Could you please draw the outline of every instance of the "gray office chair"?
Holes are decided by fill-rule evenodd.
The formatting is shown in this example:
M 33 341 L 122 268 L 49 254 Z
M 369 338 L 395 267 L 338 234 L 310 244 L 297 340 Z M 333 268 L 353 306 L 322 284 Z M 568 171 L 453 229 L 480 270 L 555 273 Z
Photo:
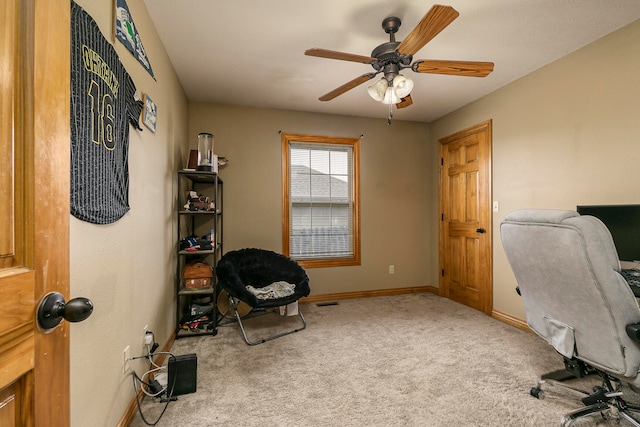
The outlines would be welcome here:
M 566 376 L 559 375 L 559 371 L 543 376 L 536 387 L 531 389 L 531 395 L 541 398 L 546 385 L 563 387 L 579 394 L 585 406 L 564 416 L 561 421 L 561 426 L 570 426 L 577 418 L 594 414 L 621 419 L 640 427 L 640 420 L 630 412 L 640 411 L 640 407 L 629 405 L 622 399 L 622 382 L 635 386 L 640 385 L 640 307 L 629 286 L 619 273 L 620 265 L 614 243 L 608 229 L 596 217 L 582 216 L 573 211 L 547 210 L 518 210 L 508 214 L 500 226 L 502 244 L 516 279 L 518 292 L 523 298 L 528 326 L 564 357 Z M 580 377 L 597 373 L 602 379 L 602 385 L 589 393 L 573 389 L 560 382 L 571 377 Z

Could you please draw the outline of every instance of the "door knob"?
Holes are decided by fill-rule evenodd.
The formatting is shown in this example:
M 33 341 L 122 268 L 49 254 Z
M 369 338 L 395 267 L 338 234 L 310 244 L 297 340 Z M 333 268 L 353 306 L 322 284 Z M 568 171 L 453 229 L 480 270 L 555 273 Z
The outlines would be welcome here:
M 477 227 L 476 232 L 481 234 L 486 232 L 487 231 L 483 228 L 478 228 Z
M 63 295 L 57 292 L 53 292 L 44 296 L 40 302 L 37 309 L 37 320 L 38 326 L 42 332 L 47 333 L 54 329 L 60 323 L 63 318 L 70 322 L 79 322 L 88 318 L 91 314 L 93 310 L 93 303 L 89 299 L 81 297 L 73 299 L 66 303 Z

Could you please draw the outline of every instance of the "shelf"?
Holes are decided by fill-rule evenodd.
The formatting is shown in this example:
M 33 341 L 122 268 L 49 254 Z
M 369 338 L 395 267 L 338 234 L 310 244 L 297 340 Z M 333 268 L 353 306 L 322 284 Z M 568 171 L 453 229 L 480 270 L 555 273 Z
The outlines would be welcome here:
M 216 243 L 218 244 L 215 244 L 214 248 L 209 250 L 199 250 L 194 252 L 185 250 L 180 250 L 179 249 L 178 254 L 184 256 L 192 256 L 205 255 L 205 256 L 209 255 L 214 254 L 219 250 L 220 250 L 222 246 L 220 243 Z
M 217 289 L 215 274 L 211 279 L 210 286 L 202 288 L 190 288 L 185 286 L 185 282 L 182 276 L 186 264 L 199 258 L 214 270 L 223 251 L 222 243 L 223 221 L 222 208 L 223 198 L 223 192 L 222 179 L 214 172 L 180 170 L 177 174 L 180 195 L 178 199 L 177 214 L 176 280 L 175 285 L 176 305 L 176 338 L 207 335 L 216 335 L 219 315 L 216 303 L 217 297 Z M 197 236 L 210 234 L 215 236 L 213 247 L 206 245 L 204 250 L 191 251 L 184 249 L 180 249 L 180 243 L 188 236 Z M 201 322 L 197 320 L 191 321 L 189 317 L 184 317 L 185 309 L 198 301 L 207 301 L 202 303 L 212 306 L 207 319 Z M 203 205 L 204 208 L 211 206 L 216 208 L 211 210 L 188 210 L 183 203 L 188 203 L 190 192 L 201 193 L 209 198 L 211 205 Z
M 217 335 L 217 328 L 212 330 L 191 329 L 187 329 L 179 328 L 176 335 L 176 339 L 183 338 L 183 337 L 202 336 L 210 335 L 213 336 Z
M 178 293 L 180 295 L 205 295 L 212 294 L 213 292 L 213 287 L 209 286 L 210 287 L 202 288 L 191 288 L 181 287 Z
M 176 334 L 176 338 L 191 337 L 202 335 L 218 335 L 218 328 L 209 329 L 191 328 L 186 329 L 180 326 Z
M 217 321 L 214 321 L 211 315 L 205 315 L 197 318 L 189 318 L 187 319 L 183 317 L 178 325 L 176 334 L 176 338 L 203 335 L 217 335 Z
M 217 251 L 212 249 L 213 250 L 199 250 L 194 252 L 185 250 L 182 250 L 178 252 L 179 255 L 183 255 L 187 256 L 191 255 L 195 256 L 200 255 L 206 255 L 213 254 Z M 216 248 L 218 247 L 220 246 L 216 246 Z
M 215 214 L 219 215 L 222 213 L 219 211 L 198 211 L 182 210 L 178 212 L 181 215 L 215 215 Z
M 197 171 L 187 171 L 183 170 L 178 172 L 181 175 L 189 179 L 194 182 L 203 183 L 214 183 L 216 180 L 217 173 L 213 172 Z M 218 176 L 218 183 L 223 183 Z

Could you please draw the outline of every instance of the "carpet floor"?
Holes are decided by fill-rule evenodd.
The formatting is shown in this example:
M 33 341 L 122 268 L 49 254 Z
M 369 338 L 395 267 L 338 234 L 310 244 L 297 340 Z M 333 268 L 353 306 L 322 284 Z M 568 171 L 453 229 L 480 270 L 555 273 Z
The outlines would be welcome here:
M 300 308 L 307 321 L 307 328 L 303 331 L 255 346 L 246 345 L 235 322 L 220 327 L 218 335 L 178 339 L 171 350 L 174 355 L 197 353 L 197 392 L 183 395 L 169 405 L 157 426 L 279 426 L 558 426 L 562 415 L 583 405 L 568 394 L 551 390 L 539 401 L 528 394 L 541 374 L 562 368 L 562 358 L 540 338 L 447 299 L 426 293 L 339 301 L 337 305 L 300 304 Z M 246 320 L 253 336 L 295 320 L 273 313 Z M 154 422 L 166 404 L 148 397 L 141 407 L 147 422 Z M 573 426 L 616 425 L 615 421 L 605 420 L 597 415 L 576 422 Z M 587 378 L 572 381 L 579 388 L 589 391 L 598 379 Z M 146 425 L 138 414 L 130 426 L 141 427 Z

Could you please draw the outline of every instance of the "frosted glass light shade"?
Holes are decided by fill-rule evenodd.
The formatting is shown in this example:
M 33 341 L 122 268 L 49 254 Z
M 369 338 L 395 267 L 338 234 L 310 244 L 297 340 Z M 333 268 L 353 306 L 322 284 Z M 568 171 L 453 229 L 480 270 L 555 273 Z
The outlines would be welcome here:
M 386 79 L 382 78 L 375 83 L 369 86 L 367 90 L 370 96 L 375 100 L 381 102 L 384 100 L 386 91 L 388 87 L 388 83 Z
M 386 91 L 382 102 L 385 104 L 395 104 L 401 101 L 400 100 L 392 86 L 388 86 Z
M 399 98 L 403 98 L 409 95 L 414 85 L 413 81 L 399 74 L 399 75 L 395 76 L 393 80 L 393 87 L 395 91 L 395 95 Z

